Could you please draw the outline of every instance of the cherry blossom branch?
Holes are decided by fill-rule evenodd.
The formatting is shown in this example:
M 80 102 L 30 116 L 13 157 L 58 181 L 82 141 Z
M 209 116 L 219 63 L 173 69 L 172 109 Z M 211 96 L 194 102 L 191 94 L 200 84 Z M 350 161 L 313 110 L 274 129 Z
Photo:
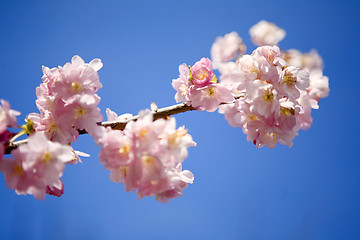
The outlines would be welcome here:
M 153 115 L 153 119 L 154 121 L 158 119 L 164 118 L 181 113 L 187 112 L 190 111 L 197 110 L 197 109 L 184 103 L 179 103 L 181 104 L 178 104 L 162 108 L 155 110 L 152 111 Z M 110 127 L 114 130 L 124 130 L 127 124 L 131 121 L 135 121 L 138 119 L 138 115 L 137 115 L 130 118 L 122 120 L 116 121 L 107 121 L 99 123 L 99 125 L 106 127 Z M 18 141 L 12 142 L 5 146 L 5 154 L 10 154 L 12 150 L 23 144 L 27 143 L 27 139 L 23 139 Z M 235 96 L 235 100 L 245 96 L 244 94 L 239 94 Z M 88 133 L 84 130 L 79 130 L 79 135 L 86 134 Z M 228 103 L 222 103 L 219 105 L 230 104 Z
M 165 118 L 169 117 L 169 116 L 185 112 L 190 111 L 196 110 L 196 108 L 189 106 L 184 103 L 179 103 L 181 104 L 178 104 L 166 107 L 156 110 L 153 111 L 153 119 L 154 121 L 158 119 Z M 110 121 L 102 122 L 101 125 L 105 127 L 110 127 L 114 130 L 124 130 L 127 124 L 131 121 L 135 121 L 138 119 L 138 115 L 137 115 L 130 118 L 124 120 L 118 121 Z M 84 134 L 87 132 L 85 131 L 81 131 L 80 134 Z

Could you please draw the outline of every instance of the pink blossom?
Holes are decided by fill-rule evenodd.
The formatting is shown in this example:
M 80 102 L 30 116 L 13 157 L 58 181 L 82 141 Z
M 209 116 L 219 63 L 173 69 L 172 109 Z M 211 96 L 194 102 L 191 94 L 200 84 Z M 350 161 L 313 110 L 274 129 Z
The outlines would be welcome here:
M 315 69 L 319 69 L 322 70 L 323 68 L 323 61 L 321 57 L 315 49 L 314 51 L 314 49 L 307 53 L 302 53 L 299 51 L 295 49 L 291 49 L 282 52 L 283 57 L 286 62 L 287 62 L 289 66 L 294 66 L 301 69 L 304 69 L 310 72 Z
M 67 122 L 62 121 L 60 117 L 55 117 L 53 113 L 49 112 L 46 112 L 42 118 L 40 114 L 35 113 L 31 113 L 26 117 L 33 122 L 33 128 L 38 132 L 42 132 L 46 135 L 48 139 L 64 144 L 71 142 L 75 142 L 79 134 L 77 130 L 71 125 L 67 124 Z
M 259 133 L 258 137 L 253 140 L 254 144 L 259 148 L 263 147 L 265 145 L 269 148 L 273 148 L 276 146 L 277 142 L 281 143 L 283 145 L 287 145 L 291 148 L 293 144 L 292 139 L 297 135 L 297 131 L 285 131 L 276 126 L 272 126 L 272 127 L 263 128 Z
M 246 52 L 246 47 L 243 42 L 241 37 L 235 32 L 230 32 L 232 33 L 227 34 L 223 37 L 217 37 L 211 48 L 211 57 L 214 63 L 214 67 L 217 68 L 223 63 L 225 63 L 232 60 L 235 60 L 238 55 L 243 54 Z
M 0 109 L 0 134 L 4 132 L 7 128 L 7 127 L 11 127 L 16 128 L 17 126 L 17 121 L 16 117 L 20 115 L 20 112 L 10 109 L 10 103 L 5 100 L 1 99 L 0 102 L 1 102 Z
M 249 101 L 251 105 L 250 110 L 255 113 L 266 118 L 267 118 L 277 110 L 279 109 L 278 93 L 277 92 L 273 85 L 263 81 L 257 80 L 256 80 L 252 83 L 251 87 L 252 89 L 248 94 L 248 101 Z
M 194 64 L 191 68 L 192 79 L 191 80 L 194 85 L 201 87 L 206 86 L 210 83 L 214 76 L 213 70 L 212 67 L 212 63 L 210 59 L 206 58 L 202 58 L 202 59 Z
M 223 66 L 220 71 L 221 73 L 220 79 L 222 84 L 228 88 L 232 93 L 233 95 L 237 95 L 241 93 L 241 91 L 245 89 L 249 81 L 248 82 L 248 77 L 246 73 L 240 69 L 240 68 L 237 63 L 230 62 L 228 63 L 223 65 Z M 254 79 L 255 79 L 257 75 L 256 73 Z M 241 61 L 241 57 L 239 61 Z M 248 56 L 250 55 L 245 55 Z
M 181 197 L 182 195 L 183 190 L 188 184 L 192 184 L 194 179 L 193 175 L 190 171 L 186 170 L 182 171 L 182 164 L 178 162 L 178 165 L 174 168 L 167 172 L 169 181 L 168 185 L 169 185 L 168 189 L 165 190 L 156 194 L 156 199 L 161 203 L 165 203 L 172 199 L 176 197 Z
M 176 103 L 177 102 L 181 102 L 188 103 L 190 104 L 191 102 L 189 98 L 189 93 L 191 85 L 190 78 L 190 71 L 186 64 L 181 64 L 179 67 L 179 71 L 180 73 L 179 78 L 172 81 L 172 85 L 173 87 L 177 92 L 175 96 Z
M 30 194 L 34 195 L 35 198 L 39 199 L 43 199 L 45 196 L 45 192 L 46 184 L 41 179 L 35 178 L 33 173 L 29 171 L 25 171 L 22 164 L 23 160 L 20 158 L 16 159 L 8 158 L 4 158 L 0 163 L 0 171 L 4 173 L 6 184 L 9 189 L 15 190 L 18 195 L 23 195 Z
M 59 94 L 63 100 L 69 103 L 73 100 L 72 97 L 78 94 L 93 94 L 97 92 L 102 86 L 99 80 L 97 72 L 91 67 L 87 67 L 83 68 L 84 65 L 79 65 L 67 63 L 63 67 L 59 69 L 61 76 L 61 80 L 56 82 L 56 94 Z
M 252 56 L 254 56 L 256 58 L 263 58 L 268 63 L 271 65 L 275 66 L 276 65 L 285 66 L 286 62 L 282 59 L 282 56 L 280 50 L 278 46 L 261 46 L 263 47 L 259 47 L 253 51 Z
M 97 122 L 101 122 L 103 119 L 100 110 L 97 106 L 101 98 L 96 95 L 90 94 L 84 94 L 82 95 L 76 95 L 73 100 L 72 103 L 64 106 L 64 113 L 59 116 L 59 121 L 63 124 L 67 126 L 72 126 L 76 129 L 84 129 L 92 135 L 92 131 L 93 133 L 97 127 Z
M 329 81 L 328 77 L 323 75 L 322 71 L 319 69 L 315 69 L 310 72 L 310 84 L 307 90 L 310 96 L 317 101 L 328 96 L 330 91 L 329 86 Z
M 99 154 L 100 163 L 105 164 L 105 168 L 110 170 L 114 168 L 119 168 L 123 166 L 129 165 L 133 160 L 132 153 L 132 148 L 133 148 L 131 140 L 126 136 L 125 136 L 124 132 L 116 130 L 112 130 L 111 128 L 107 128 L 103 133 L 102 137 L 98 141 L 101 146 L 102 146 L 101 150 Z
M 286 130 L 291 130 L 295 128 L 298 122 L 297 118 L 301 109 L 300 105 L 298 105 L 292 101 L 289 100 L 285 98 L 283 98 L 279 100 L 280 104 L 280 108 L 279 115 L 277 118 L 278 124 L 282 128 Z
M 252 81 L 258 78 L 258 76 L 260 72 L 260 66 L 258 61 L 251 55 L 243 55 L 239 60 L 238 65 L 239 63 L 239 68 L 245 75 L 247 79 L 247 80 Z M 237 80 L 240 82 L 242 79 Z
M 258 46 L 271 45 L 276 45 L 285 37 L 286 33 L 285 31 L 274 24 L 266 21 L 262 20 L 250 28 L 249 32 L 253 43 Z
M 312 124 L 313 120 L 312 116 L 311 115 L 312 107 L 313 109 L 316 105 L 317 107 L 317 101 L 310 97 L 310 95 L 306 92 L 302 92 L 302 93 L 299 99 L 298 100 L 301 105 L 301 110 L 299 113 L 298 121 L 299 121 L 300 128 L 306 130 L 310 128 Z
M 280 75 L 280 83 L 282 87 L 279 92 L 285 96 L 296 99 L 300 97 L 300 91 L 304 91 L 309 85 L 309 73 L 305 71 L 300 70 L 295 67 L 292 66 L 285 68 Z
M 230 90 L 224 86 L 220 84 L 215 83 L 201 88 L 194 88 L 191 92 L 191 94 L 192 106 L 198 109 L 199 110 L 205 110 L 210 112 L 214 112 L 219 106 L 222 103 L 231 102 L 235 99 L 234 98 Z

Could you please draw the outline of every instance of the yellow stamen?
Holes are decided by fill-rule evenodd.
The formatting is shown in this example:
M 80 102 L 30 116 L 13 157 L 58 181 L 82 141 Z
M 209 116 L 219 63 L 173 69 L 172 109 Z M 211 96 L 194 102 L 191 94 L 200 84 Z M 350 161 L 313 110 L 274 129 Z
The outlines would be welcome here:
M 295 84 L 297 80 L 297 78 L 293 76 L 293 75 L 289 73 L 290 74 L 285 74 L 284 79 L 284 83 L 288 85 L 289 86 L 291 86 Z
M 265 95 L 264 98 L 265 100 L 272 101 L 274 99 L 274 95 L 271 93 L 269 93 Z
M 280 107 L 281 113 L 287 116 L 291 114 L 291 115 L 295 115 L 295 109 L 291 108 L 289 109 L 284 107 Z
M 206 71 L 201 71 L 195 74 L 197 75 L 195 77 L 198 79 L 203 80 L 208 76 L 208 72 Z
M 152 165 L 156 163 L 156 159 L 154 157 L 147 155 L 145 155 L 141 157 L 142 162 L 144 163 L 146 167 L 150 167 Z
M 140 130 L 140 138 L 143 138 L 147 135 L 148 131 L 148 130 L 143 128 L 143 129 Z
M 79 107 L 76 112 L 76 114 L 75 119 L 79 119 L 78 118 L 83 116 L 86 115 L 87 112 L 86 109 L 85 109 L 81 107 Z
M 44 151 L 42 158 L 41 157 L 42 162 L 46 163 L 51 161 L 52 159 L 52 158 L 51 154 L 47 151 L 45 153 Z
M 215 97 L 216 92 L 216 88 L 212 87 L 211 87 L 207 89 L 207 93 L 209 96 L 210 97 Z
M 122 155 L 129 155 L 131 148 L 131 146 L 127 145 L 123 146 L 123 147 L 119 149 L 119 153 Z
M 82 91 L 82 87 L 81 83 L 75 82 L 74 81 L 71 85 L 73 89 L 76 93 L 78 93 Z

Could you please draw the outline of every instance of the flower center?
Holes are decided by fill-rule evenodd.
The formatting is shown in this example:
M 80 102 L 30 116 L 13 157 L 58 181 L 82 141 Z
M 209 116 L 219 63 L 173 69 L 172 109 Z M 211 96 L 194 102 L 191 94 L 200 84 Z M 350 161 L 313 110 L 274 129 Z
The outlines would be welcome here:
M 289 86 L 293 86 L 296 82 L 297 81 L 296 77 L 295 77 L 291 74 L 285 74 L 284 79 L 284 83 L 288 85 Z
M 75 120 L 76 119 L 77 119 L 82 116 L 86 114 L 87 111 L 85 111 L 87 110 L 81 107 L 79 107 L 76 112 Z
M 212 87 L 208 88 L 207 92 L 209 97 L 215 97 L 216 92 L 216 88 Z
M 180 92 L 181 90 L 181 95 L 186 96 L 188 93 L 188 87 L 186 85 L 182 84 L 179 88 Z
M 274 95 L 271 93 L 269 93 L 265 95 L 264 98 L 264 99 L 268 101 L 272 101 L 274 99 Z
M 42 158 L 41 157 L 42 162 L 46 163 L 51 161 L 52 160 L 52 156 L 51 156 L 50 152 L 46 151 L 45 153 L 44 151 Z
M 129 155 L 131 148 L 129 145 L 126 145 L 124 146 L 119 149 L 119 153 L 122 155 L 127 155 L 125 156 Z
M 208 78 L 208 74 L 209 75 L 207 71 L 199 71 L 198 73 L 197 71 L 195 78 L 199 79 L 200 80 L 204 80 L 207 76 Z
M 82 85 L 81 84 L 77 82 L 73 82 L 71 85 L 73 89 L 76 93 L 78 93 L 82 91 Z
M 142 162 L 144 163 L 146 167 L 150 167 L 150 166 L 155 164 L 156 163 L 156 159 L 154 157 L 147 155 L 145 155 L 141 157 Z
M 291 113 L 291 115 L 295 115 L 295 109 L 291 108 L 289 109 L 284 107 L 280 107 L 281 113 L 285 115 L 285 116 L 289 116 Z

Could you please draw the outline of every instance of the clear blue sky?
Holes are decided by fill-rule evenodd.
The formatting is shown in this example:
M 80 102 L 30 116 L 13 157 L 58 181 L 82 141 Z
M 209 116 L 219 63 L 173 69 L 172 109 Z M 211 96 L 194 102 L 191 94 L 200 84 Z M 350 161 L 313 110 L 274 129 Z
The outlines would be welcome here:
M 301 132 L 295 139 L 293 148 L 278 145 L 275 149 L 256 149 L 246 138 L 241 129 L 230 127 L 221 115 L 216 113 L 192 112 L 177 116 L 178 126 L 185 125 L 199 146 L 192 149 L 183 167 L 195 173 L 195 183 L 184 190 L 184 196 L 161 205 L 153 198 L 137 200 L 135 193 L 126 193 L 123 186 L 110 181 L 108 172 L 99 163 L 97 156 L 99 150 L 88 136 L 81 136 L 75 147 L 92 155 L 76 166 L 68 166 L 64 174 L 65 193 L 61 199 L 49 196 L 43 201 L 36 200 L 31 196 L 19 196 L 6 187 L 2 173 L 0 177 L 0 239 L 193 239 L 360 239 L 360 186 L 359 121 L 360 113 L 358 103 L 360 84 L 359 78 L 360 6 L 357 1 L 235 1 L 77 1 L 4 1 L 0 2 L 0 97 L 9 101 L 13 108 L 22 112 L 19 122 L 30 112 L 38 112 L 35 103 L 35 87 L 41 83 L 41 65 L 53 67 L 67 63 L 76 53 L 88 62 L 98 56 L 105 65 L 99 73 L 103 88 L 98 92 L 102 99 L 100 106 L 104 115 L 106 106 L 119 113 L 136 113 L 156 102 L 159 107 L 175 104 L 171 80 L 178 77 L 178 65 L 182 63 L 193 64 L 202 57 L 209 57 L 211 45 L 217 36 L 237 30 L 251 51 L 255 48 L 250 42 L 248 30 L 252 25 L 263 19 L 273 22 L 287 31 L 287 37 L 279 44 L 282 49 L 296 48 L 304 52 L 314 48 L 323 56 L 325 64 L 324 74 L 330 77 L 330 96 L 320 102 L 320 109 L 313 112 L 314 124 L 310 130 Z

